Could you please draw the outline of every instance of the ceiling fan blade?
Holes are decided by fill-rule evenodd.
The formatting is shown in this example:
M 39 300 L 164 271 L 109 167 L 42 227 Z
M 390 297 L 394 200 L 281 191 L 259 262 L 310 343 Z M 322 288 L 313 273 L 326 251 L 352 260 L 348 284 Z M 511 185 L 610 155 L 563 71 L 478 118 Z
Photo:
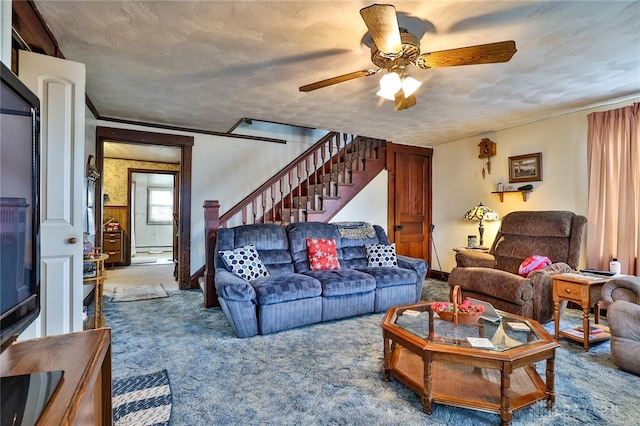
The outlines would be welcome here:
M 307 92 L 322 88 L 354 79 L 368 76 L 372 75 L 377 72 L 373 70 L 361 70 L 327 79 L 313 83 L 302 86 L 298 90 L 302 92 Z
M 390 5 L 379 5 L 375 4 L 368 7 L 361 9 L 360 13 L 379 51 L 391 57 L 402 55 L 402 46 L 397 18 L 394 6 Z
M 396 110 L 401 110 L 410 108 L 416 104 L 416 98 L 414 94 L 407 97 L 405 97 L 403 89 L 400 89 L 395 95 L 395 102 Z
M 511 40 L 487 44 L 426 53 L 419 55 L 415 62 L 416 66 L 423 69 L 467 65 L 508 62 L 516 52 L 515 42 Z

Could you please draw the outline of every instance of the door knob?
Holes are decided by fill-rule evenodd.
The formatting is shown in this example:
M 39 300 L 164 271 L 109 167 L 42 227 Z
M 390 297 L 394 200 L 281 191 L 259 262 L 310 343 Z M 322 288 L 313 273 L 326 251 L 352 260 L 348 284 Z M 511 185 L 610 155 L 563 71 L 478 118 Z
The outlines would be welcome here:
M 403 229 L 404 229 L 404 225 L 395 225 L 394 228 L 394 230 L 399 231 Z
M 77 242 L 77 238 L 73 237 L 71 237 L 68 239 L 68 243 L 71 244 L 76 244 Z

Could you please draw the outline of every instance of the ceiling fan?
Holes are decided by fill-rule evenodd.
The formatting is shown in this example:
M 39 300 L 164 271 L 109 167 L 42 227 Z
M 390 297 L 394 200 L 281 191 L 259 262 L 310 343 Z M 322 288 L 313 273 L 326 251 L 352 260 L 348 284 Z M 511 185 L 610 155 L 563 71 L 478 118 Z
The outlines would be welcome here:
M 387 4 L 382 5 L 374 4 L 359 10 L 374 42 L 371 48 L 371 59 L 374 65 L 379 66 L 377 70 L 365 69 L 304 85 L 298 89 L 302 92 L 307 92 L 358 78 L 376 74 L 383 70 L 388 71 L 381 79 L 378 95 L 394 101 L 397 110 L 407 109 L 416 104 L 416 99 L 414 93 L 421 83 L 405 74 L 405 66 L 414 65 L 422 69 L 479 64 L 507 62 L 516 53 L 515 41 L 505 41 L 426 53 L 420 53 L 420 41 L 405 29 L 399 27 L 395 7 Z

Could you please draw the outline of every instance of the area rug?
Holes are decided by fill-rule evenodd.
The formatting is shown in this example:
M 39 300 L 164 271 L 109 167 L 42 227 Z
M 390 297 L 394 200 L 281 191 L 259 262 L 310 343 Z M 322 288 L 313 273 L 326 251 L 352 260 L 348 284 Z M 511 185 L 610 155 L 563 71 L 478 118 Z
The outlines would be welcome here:
M 161 426 L 170 424 L 172 397 L 168 375 L 166 369 L 155 373 L 136 376 L 130 378 L 113 381 L 113 425 L 118 426 L 122 425 L 137 426 L 157 425 Z
M 406 425 L 479 426 L 500 424 L 498 415 L 435 403 L 432 415 L 423 413 L 419 396 L 397 380 L 383 381 L 383 342 L 380 324 L 383 314 L 370 314 L 312 325 L 263 336 L 241 339 L 234 335 L 220 308 L 204 308 L 201 290 L 169 290 L 170 297 L 147 303 L 105 303 L 104 313 L 112 333 L 112 364 L 114 379 L 166 368 L 170 372 L 173 400 L 171 426 L 228 425 L 350 425 L 375 426 Z M 596 344 L 586 353 L 579 343 L 562 339 L 556 353 L 555 372 L 556 405 L 554 410 L 548 412 L 544 403 L 538 403 L 514 413 L 512 426 L 540 426 L 600 424 L 621 426 L 640 424 L 640 412 L 637 408 L 640 377 L 619 370 L 612 362 L 608 341 Z M 431 280 L 424 284 L 423 300 L 447 300 L 449 288 L 446 283 Z M 562 319 L 564 325 L 581 325 L 581 310 L 569 309 Z M 553 333 L 554 322 L 544 324 L 546 330 Z M 538 363 L 540 373 L 544 376 L 544 363 Z
M 155 284 L 153 285 L 137 286 L 133 287 L 129 286 L 116 287 L 114 290 L 114 295 L 111 300 L 113 302 L 123 302 L 145 300 L 150 299 L 165 298 L 169 296 L 162 284 Z

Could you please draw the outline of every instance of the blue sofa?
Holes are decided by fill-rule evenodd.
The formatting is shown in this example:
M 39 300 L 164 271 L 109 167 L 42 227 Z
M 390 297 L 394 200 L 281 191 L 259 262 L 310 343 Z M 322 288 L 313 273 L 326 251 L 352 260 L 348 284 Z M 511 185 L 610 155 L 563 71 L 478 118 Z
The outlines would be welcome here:
M 245 225 L 232 228 L 220 228 L 217 233 L 214 255 L 215 275 L 215 285 L 221 308 L 229 323 L 238 337 L 249 337 L 259 334 L 267 334 L 310 324 L 375 312 L 384 312 L 391 306 L 414 303 L 420 300 L 423 284 L 428 266 L 426 260 L 397 255 L 397 267 L 368 266 L 365 245 L 372 244 L 390 245 L 388 238 L 381 226 L 373 225 L 368 235 L 346 236 L 337 224 L 314 222 L 302 222 L 289 225 L 285 228 L 276 224 L 261 224 Z M 223 259 L 220 252 L 238 249 L 249 244 L 254 245 L 261 260 L 269 274 L 249 281 L 232 272 Z M 335 240 L 340 269 L 331 270 L 310 270 L 307 248 L 307 237 Z

